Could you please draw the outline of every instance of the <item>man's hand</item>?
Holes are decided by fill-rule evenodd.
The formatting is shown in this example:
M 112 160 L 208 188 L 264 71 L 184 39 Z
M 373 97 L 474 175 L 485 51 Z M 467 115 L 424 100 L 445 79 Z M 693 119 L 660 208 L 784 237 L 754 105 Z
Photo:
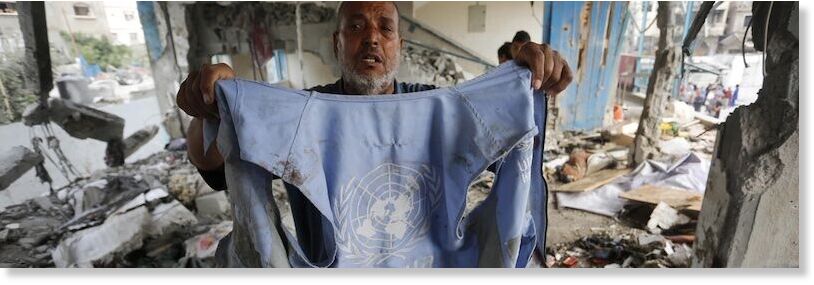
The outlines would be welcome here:
M 536 90 L 542 90 L 551 95 L 556 95 L 566 89 L 566 88 L 573 78 L 571 70 L 566 61 L 562 58 L 558 52 L 552 49 L 546 44 L 539 44 L 532 42 L 528 42 L 522 46 L 515 57 L 515 61 L 518 65 L 528 67 L 532 73 L 532 87 Z
M 235 72 L 226 64 L 221 63 L 213 65 L 204 64 L 200 70 L 191 72 L 181 85 L 176 98 L 176 102 L 179 107 L 190 116 L 201 118 L 214 119 L 218 119 L 218 111 L 215 94 L 215 81 L 223 79 L 230 79 L 235 77 Z

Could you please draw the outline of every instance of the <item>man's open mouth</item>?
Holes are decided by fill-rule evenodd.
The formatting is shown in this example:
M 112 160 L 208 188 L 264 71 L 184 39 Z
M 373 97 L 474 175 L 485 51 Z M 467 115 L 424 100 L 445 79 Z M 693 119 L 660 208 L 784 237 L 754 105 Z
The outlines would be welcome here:
M 367 54 L 362 58 L 362 62 L 370 64 L 376 63 L 380 63 L 382 62 L 382 58 L 379 56 L 375 54 Z

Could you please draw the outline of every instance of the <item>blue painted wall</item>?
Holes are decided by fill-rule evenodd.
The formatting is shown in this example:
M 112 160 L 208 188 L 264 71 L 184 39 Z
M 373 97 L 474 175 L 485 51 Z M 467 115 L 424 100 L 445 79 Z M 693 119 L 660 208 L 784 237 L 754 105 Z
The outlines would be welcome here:
M 148 54 L 153 62 L 159 58 L 163 52 L 164 47 L 162 45 L 157 25 L 158 25 L 153 1 L 137 1 L 137 8 L 144 35 L 145 40 L 148 50 Z
M 546 2 L 543 29 L 543 40 L 548 43 L 565 57 L 574 72 L 574 80 L 565 92 L 558 96 L 559 117 L 558 126 L 559 130 L 591 130 L 602 127 L 605 114 L 610 107 L 609 102 L 616 87 L 614 79 L 617 75 L 617 65 L 622 43 L 622 37 L 627 24 L 627 3 L 623 2 Z M 581 14 L 588 3 L 592 5 L 589 16 L 589 21 L 584 29 L 581 24 Z M 580 38 L 584 33 L 588 37 L 585 45 L 581 46 Z M 579 61 L 580 48 L 585 48 L 584 60 Z

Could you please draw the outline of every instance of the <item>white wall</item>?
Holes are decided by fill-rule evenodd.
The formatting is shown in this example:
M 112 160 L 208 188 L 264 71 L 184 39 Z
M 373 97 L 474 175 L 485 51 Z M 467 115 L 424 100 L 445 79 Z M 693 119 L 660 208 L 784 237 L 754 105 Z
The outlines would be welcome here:
M 528 32 L 533 42 L 540 42 L 542 37 L 542 25 L 532 16 L 532 11 L 537 18 L 542 20 L 543 14 L 543 2 L 534 2 L 533 10 L 529 1 L 495 2 L 476 2 L 472 1 L 458 2 L 435 2 L 415 1 L 413 5 L 413 13 L 414 18 L 440 32 L 473 51 L 493 64 L 497 64 L 497 50 L 505 41 L 510 41 L 517 31 L 524 30 Z M 486 23 L 485 32 L 468 33 L 468 7 L 477 3 L 486 6 Z
M 117 44 L 129 45 L 144 44 L 143 32 L 138 15 L 136 1 L 111 1 L 109 2 L 104 2 L 104 9 L 106 14 L 106 18 L 110 29 L 111 39 Z M 131 34 L 136 36 L 135 40 L 131 39 Z M 127 17 L 128 13 L 132 18 Z

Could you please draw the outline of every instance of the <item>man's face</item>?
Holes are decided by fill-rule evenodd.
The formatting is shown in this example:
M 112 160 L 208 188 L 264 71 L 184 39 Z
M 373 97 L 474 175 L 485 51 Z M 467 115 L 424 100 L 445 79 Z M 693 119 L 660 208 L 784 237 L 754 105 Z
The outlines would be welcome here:
M 398 32 L 398 15 L 395 5 L 391 2 L 345 2 L 339 14 L 339 29 L 334 35 L 335 52 L 342 71 L 343 80 L 360 88 L 369 90 L 363 94 L 368 94 L 392 83 L 398 70 L 402 41 Z

